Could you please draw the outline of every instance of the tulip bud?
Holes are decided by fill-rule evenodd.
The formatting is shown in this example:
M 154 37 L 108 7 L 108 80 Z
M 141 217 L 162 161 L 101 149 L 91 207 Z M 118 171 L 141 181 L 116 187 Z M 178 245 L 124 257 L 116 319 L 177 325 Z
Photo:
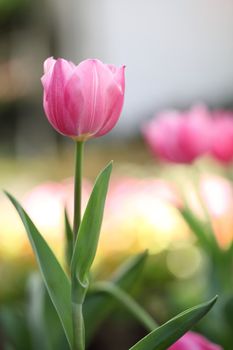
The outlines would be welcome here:
M 124 66 L 119 68 L 113 65 L 104 64 L 100 61 L 96 59 L 89 59 L 82 62 L 77 66 L 70 62 L 60 58 L 56 60 L 52 58 L 48 58 L 44 63 L 44 74 L 41 79 L 44 90 L 44 94 L 43 103 L 46 116 L 53 127 L 60 133 L 79 141 L 84 141 L 90 138 L 102 136 L 107 133 L 114 127 L 118 120 L 123 106 L 125 85 Z

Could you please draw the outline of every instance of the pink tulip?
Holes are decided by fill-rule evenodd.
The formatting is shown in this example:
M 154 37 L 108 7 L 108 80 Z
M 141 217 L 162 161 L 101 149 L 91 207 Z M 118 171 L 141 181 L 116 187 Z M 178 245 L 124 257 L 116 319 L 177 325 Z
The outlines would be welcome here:
M 174 344 L 170 347 L 169 346 L 169 350 L 222 350 L 222 347 L 211 342 L 201 335 L 197 333 L 193 332 L 189 331 L 191 332 L 188 332 L 182 337 Z
M 190 163 L 198 157 L 207 153 L 210 146 L 210 136 L 209 131 L 211 124 L 208 110 L 202 106 L 197 106 L 186 112 L 182 112 L 170 111 L 159 114 L 156 118 L 143 127 L 143 134 L 153 153 L 166 161 L 177 163 Z
M 233 113 L 224 111 L 217 111 L 213 114 L 215 119 L 212 131 L 211 154 L 215 159 L 222 163 L 230 163 L 233 159 Z
M 44 74 L 41 80 L 44 88 L 44 110 L 49 121 L 57 131 L 76 140 L 83 141 L 92 137 L 99 137 L 109 132 L 115 125 L 119 118 L 123 106 L 125 85 L 124 70 L 124 66 L 119 68 L 112 65 L 104 64 L 100 61 L 96 59 L 89 59 L 82 62 L 77 66 L 73 63 L 60 58 L 56 60 L 52 58 L 48 58 L 44 63 Z

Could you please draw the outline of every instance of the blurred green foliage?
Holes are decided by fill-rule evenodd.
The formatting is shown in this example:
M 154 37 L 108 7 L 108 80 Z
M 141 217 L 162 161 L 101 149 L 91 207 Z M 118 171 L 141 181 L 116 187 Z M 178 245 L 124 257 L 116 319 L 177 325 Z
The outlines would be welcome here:
M 1 19 L 4 18 L 14 15 L 20 11 L 21 11 L 27 7 L 30 2 L 30 0 L 0 0 L 0 17 Z

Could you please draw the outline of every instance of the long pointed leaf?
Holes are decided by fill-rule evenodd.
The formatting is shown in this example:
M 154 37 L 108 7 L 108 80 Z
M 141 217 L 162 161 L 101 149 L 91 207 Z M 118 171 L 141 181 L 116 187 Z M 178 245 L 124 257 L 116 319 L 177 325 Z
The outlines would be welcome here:
M 91 194 L 79 229 L 77 238 L 75 243 L 73 255 L 71 263 L 71 267 L 72 275 L 76 275 L 78 277 L 78 281 L 82 284 L 86 282 L 86 279 L 95 256 L 97 248 L 102 221 L 105 203 L 109 181 L 112 168 L 112 162 L 107 165 L 107 166 L 98 176 Z
M 174 343 L 184 334 L 200 320 L 212 307 L 216 301 L 217 297 L 212 299 L 212 300 L 189 309 L 181 313 L 150 333 L 128 350 L 165 350 Z
M 65 235 L 66 241 L 65 239 L 66 244 L 65 248 L 65 252 L 67 267 L 70 268 L 71 258 L 72 260 L 73 246 L 73 234 L 72 230 L 68 217 L 68 215 L 66 209 L 64 213 L 65 231 Z
M 187 224 L 192 231 L 196 236 L 200 243 L 205 249 L 209 250 L 211 246 L 211 243 L 209 238 L 203 225 L 193 214 L 187 207 L 185 208 L 183 208 L 180 212 Z
M 18 212 L 21 218 L 27 233 L 37 260 L 39 267 L 49 294 L 55 308 L 62 324 L 69 344 L 71 346 L 73 337 L 72 330 L 71 294 L 71 289 L 70 282 L 68 278 L 48 244 L 39 232 L 27 214 L 15 198 L 8 193 L 5 192 L 8 197 Z
M 134 285 L 137 278 L 141 275 L 145 265 L 146 260 L 148 257 L 148 250 L 145 251 L 136 255 L 131 256 L 118 267 L 111 277 L 111 282 L 118 285 L 122 288 L 124 289 L 128 289 L 133 285 Z

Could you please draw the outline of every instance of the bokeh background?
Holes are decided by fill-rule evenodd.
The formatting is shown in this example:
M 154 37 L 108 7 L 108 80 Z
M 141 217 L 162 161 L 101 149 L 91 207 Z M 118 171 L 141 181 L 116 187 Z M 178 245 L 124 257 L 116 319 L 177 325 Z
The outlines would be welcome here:
M 184 195 L 195 215 L 202 218 L 204 213 L 199 196 L 203 197 L 209 213 L 212 231 L 216 237 L 220 250 L 226 251 L 231 244 L 233 231 L 233 201 L 231 164 L 224 166 L 206 156 L 191 166 L 165 164 L 152 156 L 141 134 L 142 125 L 162 110 L 173 109 L 187 109 L 196 104 L 205 104 L 211 109 L 233 109 L 233 4 L 232 0 L 146 0 L 101 0 L 97 1 L 59 0 L 0 0 L 0 187 L 8 190 L 19 198 L 62 261 L 63 227 L 63 205 L 67 205 L 71 215 L 72 203 L 73 145 L 71 141 L 57 134 L 47 122 L 42 108 L 42 89 L 40 79 L 43 73 L 43 61 L 50 56 L 67 58 L 77 63 L 86 58 L 98 58 L 107 63 L 126 64 L 126 89 L 125 104 L 119 123 L 110 134 L 100 139 L 90 141 L 86 146 L 84 194 L 84 206 L 94 179 L 99 171 L 110 159 L 114 159 L 114 169 L 107 202 L 100 244 L 93 272 L 94 278 L 101 279 L 108 278 L 120 262 L 135 254 L 150 249 L 144 273 L 132 287 L 132 292 L 140 303 L 145 306 L 158 322 L 164 322 L 171 316 L 217 293 L 222 297 L 218 307 L 196 329 L 230 350 L 233 346 L 232 327 L 232 282 L 230 276 L 215 284 L 216 271 L 223 271 L 202 246 L 179 212 Z M 31 293 L 38 281 L 36 264 L 20 220 L 4 196 L 0 193 L 0 349 L 41 349 L 34 331 L 30 325 L 30 304 L 38 308 L 40 296 Z M 146 332 L 122 309 L 118 308 L 98 329 L 95 340 L 90 343 L 90 349 L 117 348 L 126 349 Z M 111 343 L 113 336 L 119 340 L 116 345 Z

